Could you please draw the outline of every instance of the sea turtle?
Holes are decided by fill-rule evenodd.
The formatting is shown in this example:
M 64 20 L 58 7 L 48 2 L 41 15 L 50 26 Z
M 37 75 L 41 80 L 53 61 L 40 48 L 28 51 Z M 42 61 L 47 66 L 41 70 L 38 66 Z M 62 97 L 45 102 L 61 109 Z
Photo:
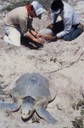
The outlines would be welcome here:
M 21 107 L 21 113 L 22 113 L 21 115 L 22 119 L 28 119 L 36 112 L 38 116 L 42 118 L 48 122 L 54 124 L 56 123 L 56 119 L 52 116 L 51 115 L 47 110 L 46 112 L 46 108 L 49 102 L 53 101 L 55 97 L 53 98 L 51 98 L 51 95 L 49 89 L 49 83 L 47 79 L 45 77 L 38 73 L 25 73 L 19 77 L 14 83 L 14 84 L 13 88 L 9 90 L 8 94 L 12 96 L 13 102 L 14 103 L 9 103 L 2 101 L 0 101 L 0 108 L 4 108 L 4 109 L 12 111 L 16 111 L 20 109 Z

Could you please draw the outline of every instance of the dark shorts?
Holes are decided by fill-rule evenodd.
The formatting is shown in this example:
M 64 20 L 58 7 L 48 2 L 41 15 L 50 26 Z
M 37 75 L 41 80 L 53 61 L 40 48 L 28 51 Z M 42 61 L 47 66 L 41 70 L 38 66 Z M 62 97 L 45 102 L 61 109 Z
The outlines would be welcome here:
M 24 37 L 22 34 L 21 39 L 21 45 L 23 45 L 31 49 L 36 49 L 37 50 L 42 47 L 43 47 L 43 45 L 33 41 L 27 37 Z
M 79 24 L 73 25 L 69 33 L 69 34 L 66 35 L 61 38 L 66 41 L 70 41 L 74 39 L 80 35 L 83 31 L 82 29 L 78 27 L 80 25 Z M 53 31 L 53 32 L 55 35 L 60 32 L 64 30 L 64 25 L 62 20 L 58 22 L 55 23 L 57 24 L 54 24 Z

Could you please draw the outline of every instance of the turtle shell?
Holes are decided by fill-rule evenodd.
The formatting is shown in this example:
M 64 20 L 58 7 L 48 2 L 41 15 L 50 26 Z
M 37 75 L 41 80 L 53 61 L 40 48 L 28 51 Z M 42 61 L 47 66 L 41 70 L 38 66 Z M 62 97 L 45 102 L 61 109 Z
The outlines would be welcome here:
M 22 75 L 15 81 L 14 85 L 15 83 L 15 87 L 10 90 L 9 93 L 10 94 L 15 97 L 24 98 L 28 96 L 32 97 L 33 99 L 37 100 L 41 99 L 46 98 L 50 100 L 51 98 L 50 92 L 49 89 L 49 83 L 47 79 L 45 77 L 38 73 L 26 73 Z

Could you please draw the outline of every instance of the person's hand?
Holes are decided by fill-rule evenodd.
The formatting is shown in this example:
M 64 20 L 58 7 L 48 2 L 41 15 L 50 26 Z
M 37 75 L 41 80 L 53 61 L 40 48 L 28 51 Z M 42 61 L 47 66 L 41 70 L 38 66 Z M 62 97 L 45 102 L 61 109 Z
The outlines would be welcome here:
M 46 28 L 53 29 L 54 25 L 55 24 L 50 24 L 47 26 L 48 27 Z
M 41 37 L 38 38 L 34 38 L 34 40 L 36 43 L 43 44 L 44 42 L 44 38 L 39 38 Z
M 44 37 L 40 34 L 37 34 L 36 37 L 38 38 L 42 38 Z
M 44 42 L 44 38 L 39 37 L 38 39 L 39 43 L 43 44 Z
M 45 40 L 54 41 L 58 40 L 57 39 L 57 36 L 54 36 L 50 34 L 49 34 L 45 36 Z

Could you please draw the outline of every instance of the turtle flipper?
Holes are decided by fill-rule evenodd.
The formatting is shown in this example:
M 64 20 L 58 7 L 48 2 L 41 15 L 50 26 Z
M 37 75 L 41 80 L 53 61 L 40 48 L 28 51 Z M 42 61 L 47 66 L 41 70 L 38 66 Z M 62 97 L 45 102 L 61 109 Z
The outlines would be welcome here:
M 41 107 L 37 107 L 36 110 L 36 111 L 38 115 L 49 123 L 54 124 L 58 121 L 47 111 L 46 110 L 44 107 L 40 106 Z
M 17 101 L 16 103 L 10 103 L 2 101 L 0 101 L 0 108 L 11 111 L 14 112 L 12 111 L 17 111 L 19 109 Z

